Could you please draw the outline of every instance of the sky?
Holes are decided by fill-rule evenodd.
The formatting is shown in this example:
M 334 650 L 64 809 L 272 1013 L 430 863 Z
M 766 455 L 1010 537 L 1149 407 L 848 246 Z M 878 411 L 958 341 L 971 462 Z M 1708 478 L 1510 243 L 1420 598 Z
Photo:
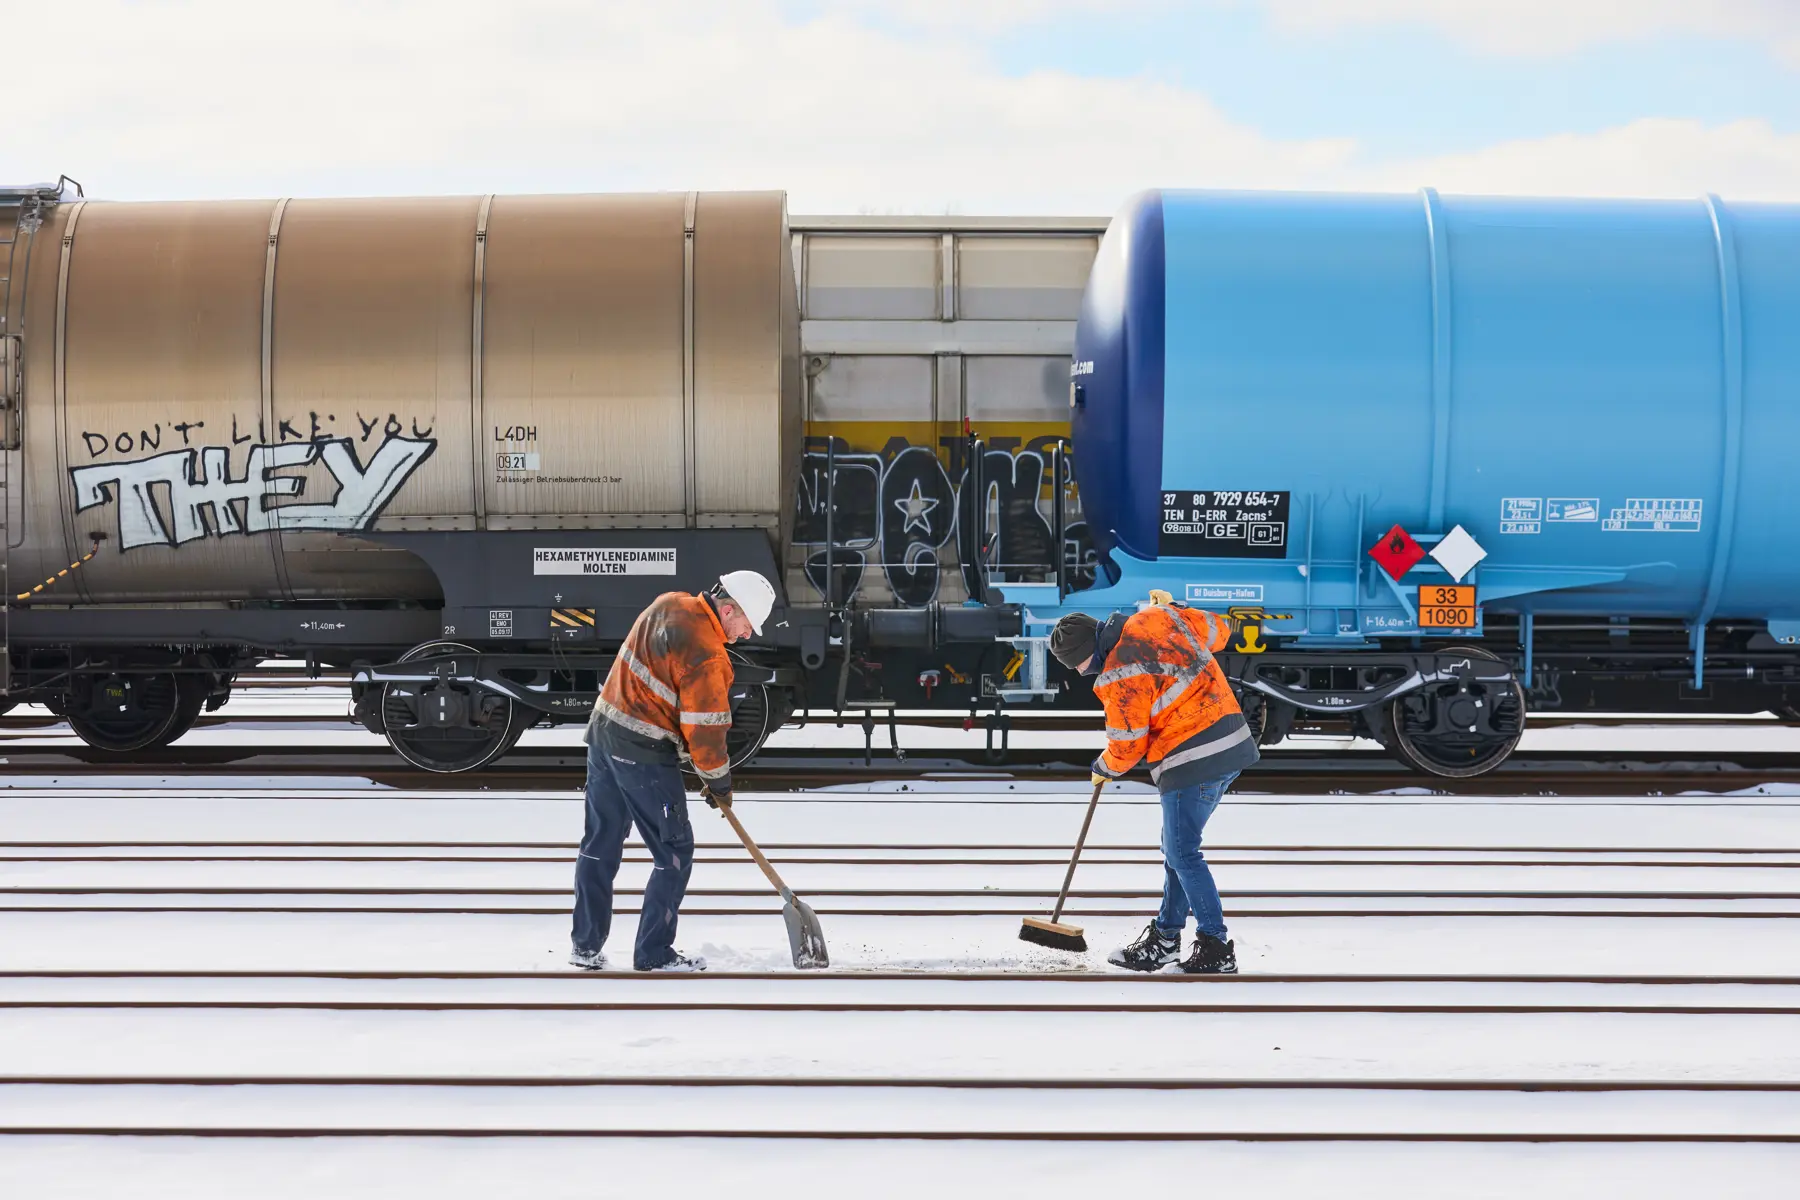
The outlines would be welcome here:
M 68 173 L 94 197 L 124 199 L 766 188 L 786 190 L 793 213 L 1108 214 L 1143 187 L 1214 187 L 1567 195 L 1694 196 L 1800 201 L 1800 0 L 659 0 L 59 0 L 55 5 L 0 0 L 9 28 L 59 27 L 7 61 L 13 113 L 0 147 L 0 182 L 25 183 Z

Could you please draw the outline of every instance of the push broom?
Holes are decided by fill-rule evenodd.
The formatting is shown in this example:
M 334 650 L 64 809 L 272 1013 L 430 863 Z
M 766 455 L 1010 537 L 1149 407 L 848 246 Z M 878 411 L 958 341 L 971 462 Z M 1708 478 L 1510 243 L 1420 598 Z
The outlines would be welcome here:
M 1084 954 L 1088 949 L 1082 927 L 1060 922 L 1077 864 L 1090 828 L 1105 781 L 1101 779 L 1095 786 L 1054 910 L 1048 920 L 1032 917 L 1024 918 L 1019 936 L 1021 940 L 1052 949 Z

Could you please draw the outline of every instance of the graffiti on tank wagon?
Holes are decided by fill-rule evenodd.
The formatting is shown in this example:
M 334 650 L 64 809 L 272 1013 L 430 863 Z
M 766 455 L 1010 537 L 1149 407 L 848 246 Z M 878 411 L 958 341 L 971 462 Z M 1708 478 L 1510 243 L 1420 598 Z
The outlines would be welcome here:
M 309 411 L 305 418 L 282 418 L 277 421 L 275 438 L 269 438 L 262 419 L 257 420 L 254 431 L 240 427 L 237 415 L 231 415 L 229 441 L 233 447 L 250 443 L 326 442 L 355 440 L 365 446 L 378 432 L 384 440 L 400 437 L 408 433 L 415 440 L 431 440 L 434 427 L 428 426 L 421 431 L 417 418 L 403 423 L 398 413 L 377 411 L 372 417 L 357 411 L 350 414 L 355 430 L 353 435 L 348 423 L 343 432 L 338 432 L 336 413 Z M 79 436 L 90 460 L 98 458 L 109 450 L 120 455 L 160 450 L 168 432 L 179 436 L 181 447 L 193 446 L 196 433 L 206 428 L 206 420 L 172 422 L 166 427 L 158 421 L 148 428 L 122 429 L 115 433 L 84 430 Z
M 70 469 L 77 512 L 117 501 L 119 545 L 126 550 L 149 545 L 179 546 L 205 537 L 290 530 L 345 531 L 367 529 L 406 481 L 435 450 L 437 439 L 388 433 L 365 462 L 359 458 L 351 436 L 250 446 L 244 474 L 234 477 L 231 468 L 232 445 L 207 445 Z M 309 467 L 318 464 L 336 481 L 336 492 L 328 498 L 308 503 L 304 493 L 309 480 L 296 475 L 273 474 L 280 469 Z M 168 518 L 159 510 L 157 494 L 165 489 Z
M 806 551 L 804 574 L 821 598 L 827 594 L 828 497 L 836 502 L 829 535 L 838 603 L 854 599 L 872 565 L 881 570 L 899 605 L 920 607 L 937 599 L 951 546 L 966 589 L 975 589 L 973 562 L 986 561 L 989 571 L 1054 579 L 1052 500 L 1047 496 L 1050 453 L 1035 443 L 1018 451 L 990 445 L 981 461 L 987 511 L 984 554 L 976 554 L 969 515 L 968 472 L 961 439 L 944 439 L 950 464 L 934 448 L 893 439 L 882 452 L 853 451 L 842 437 L 829 457 L 822 437 L 809 437 L 801 468 L 795 542 Z M 1066 516 L 1062 551 L 1074 587 L 1091 580 L 1094 564 L 1092 544 L 1074 498 L 1072 475 L 1065 459 L 1063 480 Z M 835 485 L 827 473 L 834 459 Z

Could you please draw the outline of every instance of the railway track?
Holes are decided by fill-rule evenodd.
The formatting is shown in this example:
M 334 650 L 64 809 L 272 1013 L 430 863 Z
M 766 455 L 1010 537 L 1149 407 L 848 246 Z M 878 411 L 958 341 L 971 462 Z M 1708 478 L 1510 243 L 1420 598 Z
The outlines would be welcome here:
M 769 971 L 717 972 L 675 986 L 627 972 L 269 972 L 167 971 L 107 972 L 81 970 L 0 972 L 0 1011 L 67 1010 L 495 1013 L 634 1012 L 1036 1014 L 1202 1013 L 1268 1014 L 1291 1013 L 1480 1015 L 1485 1014 L 1560 1014 L 1800 1016 L 1800 978 L 1777 976 L 1725 978 L 1657 975 L 1548 977 L 1527 975 L 1389 976 L 1275 974 L 1209 978 L 1130 976 L 1108 971 L 977 972 L 853 970 L 812 977 Z
M 1785 751 L 1749 751 L 1720 756 L 1678 751 L 1636 751 L 1602 758 L 1583 751 L 1518 752 L 1492 773 L 1468 780 L 1447 780 L 1414 773 L 1382 753 L 1275 749 L 1243 775 L 1240 790 L 1302 794 L 1322 791 L 1366 794 L 1403 789 L 1470 795 L 1660 795 L 1694 791 L 1800 788 L 1800 757 Z M 470 775 L 439 775 L 409 767 L 384 746 L 181 746 L 141 753 L 128 762 L 81 746 L 36 746 L 16 739 L 3 745 L 8 780 L 75 780 L 101 772 L 123 778 L 208 781 L 355 778 L 386 787 L 410 789 L 532 789 L 580 787 L 585 775 L 585 755 L 579 747 L 522 746 L 491 768 Z M 736 773 L 760 790 L 799 790 L 865 782 L 1023 781 L 1064 782 L 1087 777 L 1091 746 L 1066 749 L 1014 749 L 998 762 L 981 750 L 912 750 L 905 758 L 838 749 L 766 751 Z
M 1294 1144 L 1354 1172 L 1354 1148 L 1380 1145 L 1384 1161 L 1459 1173 L 1491 1151 L 1499 1175 L 1552 1150 L 1609 1177 L 1647 1162 L 1724 1177 L 1748 1154 L 1778 1173 L 1800 1164 L 1800 800 L 1783 794 L 1635 795 L 1675 789 L 1654 755 L 1643 785 L 1556 796 L 1320 787 L 1321 756 L 1298 762 L 1293 791 L 1247 781 L 1208 830 L 1244 974 L 1235 977 L 1135 976 L 1107 968 L 1102 952 L 1143 925 L 1159 881 L 1153 794 L 1121 791 L 1101 805 L 1070 905 L 1096 950 L 1063 956 L 1017 942 L 1018 915 L 1048 908 L 1086 797 L 1046 768 L 1030 778 L 786 792 L 744 783 L 738 811 L 825 923 L 834 969 L 793 973 L 775 902 L 720 822 L 695 805 L 696 867 L 680 943 L 714 962 L 702 977 L 567 969 L 567 881 L 582 804 L 568 780 L 396 787 L 338 786 L 246 767 L 124 779 L 11 777 L 0 807 L 0 1156 L 58 1155 L 153 1174 L 168 1153 L 302 1172 L 322 1154 L 372 1173 L 395 1146 L 452 1146 L 470 1174 L 569 1169 L 580 1146 L 599 1142 L 635 1161 L 716 1164 L 724 1179 L 750 1156 L 844 1165 L 901 1179 L 920 1142 L 969 1158 L 965 1181 L 991 1169 L 994 1195 L 1036 1170 L 1089 1171 L 1120 1142 L 1156 1142 L 1200 1170 L 1238 1160 L 1281 1171 Z M 624 947 L 650 863 L 634 845 L 621 871 L 615 945 Z
M 215 1138 L 429 1137 L 436 1138 L 551 1137 L 847 1140 L 1367 1142 L 1666 1143 L 1798 1143 L 1800 1131 L 1794 1084 L 1516 1081 L 1388 1081 L 1379 1084 L 1250 1080 L 855 1080 L 789 1077 L 682 1079 L 339 1079 L 0 1080 L 0 1114 L 29 1106 L 40 1123 L 15 1127 L 14 1134 Z M 1083 1115 L 1075 1125 L 1063 1116 L 1074 1101 Z M 395 1110 L 415 1115 L 396 1122 Z
M 319 843 L 47 842 L 43 843 L 0 843 L 0 863 L 159 862 L 191 864 L 252 862 L 573 863 L 573 843 L 473 843 L 331 842 Z M 1208 847 L 1209 861 L 1217 865 L 1428 866 L 1479 863 L 1502 866 L 1698 868 L 1741 865 L 1800 867 L 1800 850 L 1716 848 L 1684 852 L 1655 849 L 1523 848 L 1477 851 L 1453 847 Z M 1053 845 L 991 846 L 857 846 L 766 843 L 761 847 L 778 864 L 1007 866 L 1061 866 L 1067 861 Z M 1158 864 L 1161 856 L 1155 847 L 1126 845 L 1100 847 L 1088 846 L 1081 861 L 1088 866 Z M 743 862 L 734 845 L 701 842 L 694 860 L 697 865 Z M 623 863 L 649 863 L 647 855 L 626 853 Z M 971 848 L 997 857 L 965 857 Z M 1507 854 L 1530 854 L 1534 857 L 1498 857 Z
M 317 728 L 324 726 L 346 732 L 362 731 L 363 727 L 348 718 L 347 682 L 334 687 L 305 680 L 274 680 L 249 683 L 249 695 L 234 701 L 235 711 L 205 714 L 196 719 L 194 729 L 220 729 L 236 727 Z M 1615 714 L 1575 715 L 1546 713 L 1529 715 L 1527 729 L 1625 729 L 1672 723 L 1684 728 L 1709 729 L 1778 728 L 1794 724 L 1774 715 L 1699 716 L 1676 714 Z M 1089 732 L 1095 728 L 1097 713 L 1032 713 L 1028 710 L 1007 715 L 1014 731 Z M 940 729 L 981 728 L 981 720 L 969 721 L 963 714 L 917 710 L 902 717 L 906 727 Z M 68 728 L 62 719 L 47 712 L 29 710 L 0 716 L 0 730 L 36 731 Z M 857 720 L 822 712 L 791 717 L 786 728 L 861 728 Z M 274 705 L 306 703 L 316 711 L 276 711 Z M 247 681 L 239 681 L 234 687 L 244 690 Z

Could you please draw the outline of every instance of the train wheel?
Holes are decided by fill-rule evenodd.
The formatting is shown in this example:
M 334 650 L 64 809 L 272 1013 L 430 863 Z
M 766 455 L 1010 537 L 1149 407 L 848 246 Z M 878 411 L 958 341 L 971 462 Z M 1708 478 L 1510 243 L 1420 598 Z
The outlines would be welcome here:
M 207 676 L 186 672 L 176 675 L 177 687 L 176 710 L 173 718 L 168 727 L 149 745 L 155 747 L 167 747 L 190 731 L 196 722 L 211 691 L 211 678 Z
M 1525 693 L 1516 680 L 1503 687 L 1469 687 L 1453 682 L 1442 683 L 1408 693 L 1392 702 L 1384 718 L 1391 736 L 1383 739 L 1395 756 L 1414 770 L 1444 778 L 1471 778 L 1495 769 L 1513 752 L 1524 730 Z M 1458 652 L 1493 659 L 1497 656 L 1476 647 L 1457 647 Z
M 511 748 L 536 716 L 507 697 L 449 680 L 451 669 L 447 664 L 438 681 L 383 684 L 381 715 L 387 738 L 397 753 L 414 766 L 437 773 L 453 773 L 474 770 L 487 765 Z M 397 661 L 405 662 L 448 654 L 476 654 L 475 649 L 459 643 L 437 642 L 414 647 Z
M 78 677 L 77 688 L 58 706 L 73 731 L 90 747 L 111 754 L 129 754 L 162 744 L 186 731 L 182 729 L 172 733 L 181 710 L 181 685 L 176 672 L 137 674 L 114 674 L 101 677 Z

